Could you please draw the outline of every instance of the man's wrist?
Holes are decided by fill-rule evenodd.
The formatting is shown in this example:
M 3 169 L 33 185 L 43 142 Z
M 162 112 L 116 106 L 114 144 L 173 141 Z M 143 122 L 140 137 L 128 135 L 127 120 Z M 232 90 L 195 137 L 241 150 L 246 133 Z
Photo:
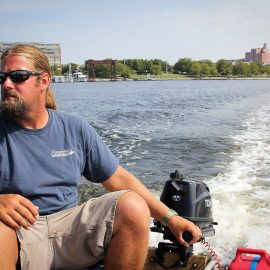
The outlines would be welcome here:
M 174 215 L 178 215 L 178 214 L 175 210 L 171 209 L 169 209 L 167 213 L 160 219 L 160 221 L 164 226 L 168 226 L 167 225 L 169 221 Z

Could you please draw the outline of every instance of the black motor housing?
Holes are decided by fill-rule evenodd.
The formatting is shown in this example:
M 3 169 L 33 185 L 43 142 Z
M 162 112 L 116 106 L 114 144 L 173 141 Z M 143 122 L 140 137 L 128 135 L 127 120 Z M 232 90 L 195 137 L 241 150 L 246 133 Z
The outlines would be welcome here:
M 189 220 L 198 226 L 202 233 L 202 237 L 199 241 L 203 240 L 206 237 L 215 235 L 215 230 L 213 226 L 218 224 L 213 221 L 212 212 L 212 200 L 208 186 L 203 181 L 183 180 L 183 176 L 176 171 L 170 174 L 170 179 L 165 184 L 161 195 L 160 200 L 170 208 L 174 210 L 181 216 Z M 169 240 L 169 242 L 159 242 L 158 247 L 156 250 L 156 262 L 165 269 L 182 267 L 186 267 L 188 262 L 189 257 L 193 254 L 193 244 L 188 247 L 180 243 L 174 234 L 170 231 L 169 227 L 158 220 L 153 219 L 153 226 L 150 228 L 152 232 L 163 233 L 163 240 Z M 179 259 L 173 265 L 168 268 L 164 265 L 165 253 L 169 253 L 167 252 L 179 254 Z M 190 231 L 184 231 L 182 234 L 183 239 L 187 242 L 191 241 L 193 237 Z
M 198 180 L 183 180 L 183 176 L 176 171 L 170 174 L 170 178 L 165 184 L 161 195 L 160 200 L 164 203 L 170 208 L 174 209 L 179 215 L 193 222 L 197 225 L 201 227 L 210 226 L 208 225 L 213 224 L 212 207 L 212 201 L 209 189 L 207 185 L 203 182 Z

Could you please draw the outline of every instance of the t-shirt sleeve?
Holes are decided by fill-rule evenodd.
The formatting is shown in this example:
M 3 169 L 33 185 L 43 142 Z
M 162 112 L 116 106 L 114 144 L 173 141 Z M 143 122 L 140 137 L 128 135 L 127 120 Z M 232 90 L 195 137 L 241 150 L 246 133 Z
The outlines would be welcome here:
M 116 157 L 111 151 L 105 144 L 102 140 L 98 133 L 95 131 L 93 127 L 88 124 L 86 128 L 85 154 L 86 159 L 85 160 L 85 165 L 83 173 L 83 176 L 87 179 L 93 182 L 101 183 L 107 179 L 115 172 L 119 165 L 119 161 Z

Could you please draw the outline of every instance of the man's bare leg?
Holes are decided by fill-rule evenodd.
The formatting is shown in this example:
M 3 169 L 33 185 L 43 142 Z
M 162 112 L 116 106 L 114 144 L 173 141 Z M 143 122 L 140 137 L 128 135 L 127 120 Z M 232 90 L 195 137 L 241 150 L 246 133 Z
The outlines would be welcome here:
M 0 269 L 3 270 L 14 270 L 16 269 L 16 265 L 18 258 L 18 246 L 17 239 L 15 231 L 0 221 Z
M 144 265 L 147 254 L 149 237 L 149 230 L 150 214 L 149 209 L 144 200 L 140 196 L 133 192 L 127 192 L 120 197 L 117 204 L 116 214 L 114 224 L 112 240 L 105 256 L 105 270 L 110 270 L 114 269 L 121 270 L 143 270 Z

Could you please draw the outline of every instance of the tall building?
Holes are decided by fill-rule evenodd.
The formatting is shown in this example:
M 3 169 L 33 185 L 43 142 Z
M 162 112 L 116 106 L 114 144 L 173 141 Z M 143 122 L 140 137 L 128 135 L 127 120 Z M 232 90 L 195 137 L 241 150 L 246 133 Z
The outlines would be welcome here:
M 270 57 L 269 50 L 266 43 L 265 42 L 263 48 L 259 48 L 251 49 L 251 51 L 245 53 L 245 61 L 248 62 L 263 62 L 265 64 L 269 64 L 270 62 Z
M 52 69 L 54 70 L 56 69 L 61 70 L 61 49 L 60 44 L 43 43 L 29 42 L 10 42 L 12 43 L 4 42 L 0 42 L 0 57 L 4 51 L 8 48 L 16 44 L 29 44 L 33 45 L 37 47 L 48 57 L 49 63 Z

